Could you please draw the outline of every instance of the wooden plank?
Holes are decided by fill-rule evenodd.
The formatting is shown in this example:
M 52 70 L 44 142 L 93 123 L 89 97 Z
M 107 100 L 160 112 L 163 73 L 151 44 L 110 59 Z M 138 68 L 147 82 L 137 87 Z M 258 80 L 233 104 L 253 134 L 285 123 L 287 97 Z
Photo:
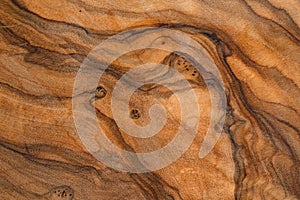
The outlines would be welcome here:
M 0 132 L 0 170 L 0 199 L 7 199 L 201 199 L 300 199 L 299 176 L 300 134 L 300 45 L 300 3 L 296 0 L 285 1 L 273 0 L 244 0 L 221 1 L 211 0 L 195 1 L 169 0 L 91 1 L 64 1 L 2 0 L 0 14 Z M 168 157 L 161 156 L 147 164 L 142 158 L 130 157 L 133 161 L 121 154 L 131 170 L 138 165 L 150 171 L 145 173 L 130 173 L 118 171 L 118 167 L 107 166 L 106 161 L 111 162 L 113 154 L 108 152 L 105 161 L 98 158 L 90 151 L 101 147 L 89 146 L 84 133 L 78 131 L 79 126 L 85 126 L 85 130 L 94 130 L 90 120 L 84 121 L 79 125 L 74 118 L 74 100 L 95 95 L 88 103 L 95 109 L 96 122 L 113 145 L 133 153 L 152 152 L 163 148 L 172 141 L 182 123 L 183 108 L 192 114 L 200 107 L 199 128 L 191 129 L 187 125 L 195 119 L 186 114 L 184 138 L 195 131 L 196 135 L 187 151 L 182 153 L 179 159 L 159 170 L 150 170 L 151 166 L 160 166 Z M 80 94 L 74 93 L 80 67 L 93 50 L 109 38 L 128 30 L 128 37 L 110 46 L 105 52 L 112 52 L 147 44 L 156 44 L 170 47 L 177 42 L 176 33 L 191 37 L 192 45 L 199 45 L 207 51 L 222 80 L 227 100 L 226 105 L 215 105 L 213 99 L 219 99 L 211 93 L 219 95 L 222 89 L 208 60 L 197 64 L 188 55 L 159 49 L 136 49 L 116 58 L 109 66 L 97 84 L 81 83 L 84 93 Z M 160 122 L 167 121 L 154 137 L 147 138 L 133 137 L 124 129 L 137 126 L 144 127 L 151 124 L 149 131 L 158 129 Z M 212 150 L 204 145 L 209 154 L 199 159 L 200 149 L 212 121 L 217 124 L 223 120 L 225 125 L 214 127 L 210 142 L 217 142 Z M 127 90 L 116 98 L 115 109 L 124 114 L 114 115 L 111 102 L 116 83 L 130 71 L 134 74 L 120 84 Z M 124 99 L 139 78 L 160 81 L 161 84 L 147 84 L 140 87 L 134 92 L 129 100 L 128 108 L 123 105 Z M 155 30 L 167 29 L 175 34 L 166 36 L 163 31 L 157 37 L 163 41 L 148 37 L 152 29 L 138 33 L 135 28 L 151 27 Z M 158 71 L 131 71 L 146 63 L 163 64 L 165 68 L 150 68 Z M 154 103 L 164 106 L 166 115 L 153 113 L 153 122 L 148 111 Z M 97 65 L 91 65 L 87 74 L 94 76 L 101 67 L 101 53 L 96 53 Z M 179 72 L 190 85 L 188 89 L 185 85 L 170 75 Z M 193 91 L 197 99 L 196 105 L 190 97 L 182 101 L 176 95 L 188 97 L 188 91 Z M 188 47 L 183 35 L 180 39 L 182 50 Z M 214 117 L 214 113 L 220 114 L 224 107 L 226 114 L 222 117 Z M 189 144 L 183 139 L 179 146 Z M 173 155 L 179 150 L 175 148 L 169 155 Z M 215 133 L 223 131 L 219 139 Z

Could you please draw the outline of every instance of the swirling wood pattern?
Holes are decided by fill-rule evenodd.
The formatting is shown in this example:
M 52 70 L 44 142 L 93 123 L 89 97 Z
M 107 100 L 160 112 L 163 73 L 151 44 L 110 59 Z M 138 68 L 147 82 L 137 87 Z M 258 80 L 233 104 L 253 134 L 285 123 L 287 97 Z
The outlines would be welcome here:
M 241 0 L 223 1 L 211 0 L 195 1 L 167 0 L 93 1 L 69 0 L 65 1 L 1 0 L 0 21 L 0 120 L 0 154 L 1 158 L 0 193 L 1 199 L 260 199 L 300 199 L 299 179 L 300 131 L 300 41 L 300 3 L 296 0 L 285 1 L 275 0 Z M 203 159 L 198 159 L 199 146 L 202 142 L 209 118 L 210 103 L 206 87 L 199 74 L 194 74 L 193 66 L 188 63 L 181 67 L 176 64 L 179 59 L 184 63 L 184 58 L 166 52 L 150 50 L 133 52 L 117 60 L 99 85 L 105 89 L 105 96 L 102 90 L 97 91 L 98 96 L 93 103 L 96 108 L 99 121 L 105 128 L 110 139 L 122 148 L 137 152 L 150 151 L 165 145 L 172 137 L 178 121 L 176 102 L 168 90 L 150 85 L 136 92 L 132 98 L 133 119 L 140 125 L 146 124 L 150 121 L 146 114 L 149 105 L 157 99 L 168 108 L 173 109 L 174 115 L 161 133 L 151 139 L 137 140 L 119 130 L 110 112 L 108 101 L 111 89 L 118 78 L 127 70 L 135 66 L 149 61 L 168 65 L 183 73 L 187 80 L 192 84 L 200 98 L 199 105 L 204 108 L 199 133 L 190 148 L 178 161 L 163 169 L 155 172 L 139 174 L 122 173 L 106 167 L 89 154 L 78 138 L 72 116 L 72 96 L 74 79 L 81 63 L 88 53 L 102 41 L 115 34 L 136 27 L 163 27 L 183 32 L 190 35 L 206 48 L 218 67 L 225 85 L 228 102 L 225 126 L 221 138 L 211 153 Z

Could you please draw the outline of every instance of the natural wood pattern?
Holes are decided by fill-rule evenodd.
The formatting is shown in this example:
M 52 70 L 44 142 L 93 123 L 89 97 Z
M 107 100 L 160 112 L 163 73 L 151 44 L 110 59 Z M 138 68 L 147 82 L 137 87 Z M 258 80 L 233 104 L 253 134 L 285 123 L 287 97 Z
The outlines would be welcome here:
M 0 153 L 1 157 L 0 194 L 1 199 L 259 199 L 300 199 L 299 167 L 300 144 L 300 50 L 299 46 L 300 4 L 297 0 L 284 1 L 276 0 L 249 0 L 157 1 L 132 0 L 124 1 L 72 1 L 64 1 L 2 0 L 0 14 L 0 111 Z M 207 89 L 200 76 L 175 65 L 176 60 L 181 59 L 177 55 L 166 52 L 150 50 L 133 52 L 117 60 L 110 71 L 99 84 L 108 91 L 105 98 L 99 98 L 94 101 L 100 123 L 104 126 L 110 139 L 123 148 L 139 152 L 154 150 L 164 145 L 172 138 L 178 120 L 176 102 L 165 88 L 156 88 L 146 95 L 139 89 L 132 98 L 132 108 L 141 112 L 135 121 L 139 124 L 146 124 L 150 121 L 146 114 L 150 103 L 157 100 L 175 113 L 163 131 L 152 139 L 136 140 L 119 130 L 109 110 L 109 101 L 110 90 L 119 76 L 130 68 L 149 61 L 166 64 L 180 71 L 193 85 L 200 99 L 199 104 L 203 111 L 199 133 L 190 148 L 178 161 L 163 169 L 155 172 L 140 174 L 121 173 L 106 167 L 89 154 L 81 143 L 76 132 L 72 116 L 72 92 L 76 73 L 86 55 L 103 40 L 122 31 L 145 26 L 170 28 L 189 34 L 207 49 L 218 67 L 224 81 L 228 101 L 226 122 L 222 136 L 212 152 L 202 160 L 198 158 L 199 147 L 205 134 L 209 119 L 210 103 Z

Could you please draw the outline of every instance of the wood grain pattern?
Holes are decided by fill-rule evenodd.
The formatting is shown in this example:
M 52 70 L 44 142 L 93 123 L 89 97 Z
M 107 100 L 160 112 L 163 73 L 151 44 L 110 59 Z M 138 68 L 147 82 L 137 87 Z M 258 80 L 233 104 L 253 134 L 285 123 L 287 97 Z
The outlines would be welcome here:
M 180 199 L 300 199 L 300 161 L 300 45 L 300 4 L 298 0 L 283 1 L 277 0 L 212 0 L 194 1 L 171 0 L 157 1 L 133 0 L 115 1 L 69 0 L 65 1 L 1 0 L 0 5 L 0 111 L 0 159 L 0 199 Z M 198 158 L 199 147 L 203 140 L 209 121 L 211 107 L 207 88 L 201 77 L 188 62 L 179 67 L 178 60 L 184 63 L 184 59 L 174 53 L 148 49 L 140 51 L 135 51 L 123 56 L 114 62 L 99 84 L 105 90 L 94 91 L 98 96 L 93 103 L 96 109 L 99 122 L 105 129 L 108 137 L 117 145 L 125 149 L 136 152 L 151 151 L 162 147 L 172 139 L 178 122 L 178 103 L 166 88 L 149 85 L 137 91 L 132 97 L 130 109 L 137 109 L 133 114 L 134 121 L 141 126 L 149 123 L 148 111 L 150 104 L 157 101 L 174 113 L 162 131 L 152 139 L 137 139 L 127 135 L 119 129 L 111 114 L 109 102 L 113 86 L 126 70 L 147 62 L 163 63 L 179 71 L 193 86 L 199 98 L 199 105 L 203 110 L 198 133 L 189 150 L 177 161 L 168 167 L 154 172 L 137 174 L 119 172 L 107 167 L 93 157 L 86 149 L 80 141 L 76 131 L 72 115 L 72 96 L 74 80 L 81 63 L 91 50 L 110 36 L 137 27 L 163 27 L 187 33 L 204 46 L 218 67 L 225 85 L 227 98 L 227 114 L 222 136 L 211 153 L 203 159 Z

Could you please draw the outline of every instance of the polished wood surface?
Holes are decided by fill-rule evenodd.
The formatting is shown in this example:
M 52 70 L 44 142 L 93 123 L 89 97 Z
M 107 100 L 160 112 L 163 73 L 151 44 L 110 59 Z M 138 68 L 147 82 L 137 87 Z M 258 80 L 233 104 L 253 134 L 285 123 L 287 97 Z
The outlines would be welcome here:
M 32 0 L 0 0 L 0 21 L 0 159 L 0 199 L 104 199 L 254 199 L 300 199 L 300 161 L 300 88 L 300 2 L 296 0 L 283 1 L 279 0 L 205 0 L 201 1 L 165 0 L 84 1 Z M 127 70 L 148 62 L 159 63 L 169 66 L 182 73 L 195 89 L 201 109 L 201 121 L 197 136 L 188 150 L 183 156 L 171 165 L 157 171 L 145 173 L 125 173 L 110 168 L 97 160 L 85 147 L 80 140 L 73 121 L 72 102 L 74 81 L 81 64 L 90 51 L 107 38 L 123 31 L 138 27 L 162 27 L 188 34 L 206 49 L 214 61 L 220 72 L 226 90 L 227 106 L 225 124 L 220 138 L 213 150 L 203 160 L 198 157 L 199 150 L 209 124 L 211 107 L 210 97 L 206 85 L 198 72 L 194 72 L 194 66 L 183 58 L 174 53 L 151 49 L 134 51 L 123 56 L 113 63 L 95 92 L 97 97 L 93 103 L 96 109 L 99 122 L 104 128 L 107 135 L 117 146 L 135 152 L 149 152 L 166 145 L 173 137 L 178 127 L 180 112 L 176 99 L 168 89 L 160 87 L 145 86 L 144 90 L 139 90 L 131 97 L 131 118 L 139 125 L 145 125 L 149 123 L 148 111 L 151 104 L 158 102 L 167 108 L 168 122 L 161 132 L 152 138 L 136 139 L 119 129 L 112 115 L 110 105 L 111 90 L 119 77 Z M 178 60 L 185 64 L 179 67 Z

